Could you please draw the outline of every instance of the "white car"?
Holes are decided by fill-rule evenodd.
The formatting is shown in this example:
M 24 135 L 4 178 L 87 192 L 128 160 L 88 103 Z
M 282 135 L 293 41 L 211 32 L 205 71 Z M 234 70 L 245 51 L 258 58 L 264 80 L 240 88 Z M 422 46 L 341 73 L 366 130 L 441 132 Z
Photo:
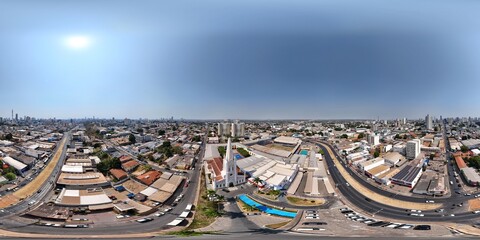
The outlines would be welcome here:
M 474 211 L 471 213 L 476 214 L 480 213 L 480 211 L 478 210 Z
M 165 215 L 165 213 L 163 212 L 159 212 L 153 215 L 157 216 L 155 217 L 159 217 Z
M 393 223 L 391 224 L 390 224 L 384 227 L 393 228 L 394 228 L 400 225 L 401 224 Z
M 167 208 L 163 210 L 164 212 L 168 212 L 172 210 L 172 208 Z
M 409 229 L 413 227 L 413 225 L 406 224 L 397 228 L 401 229 Z
M 426 200 L 426 203 L 434 203 L 434 201 L 432 200 Z

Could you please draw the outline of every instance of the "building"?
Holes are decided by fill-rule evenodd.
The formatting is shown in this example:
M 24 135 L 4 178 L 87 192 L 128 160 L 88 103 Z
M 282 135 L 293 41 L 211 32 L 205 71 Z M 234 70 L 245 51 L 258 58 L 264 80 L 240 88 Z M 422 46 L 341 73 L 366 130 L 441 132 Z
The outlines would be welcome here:
M 425 119 L 426 125 L 426 129 L 431 130 L 433 129 L 433 125 L 431 116 L 428 114 L 427 115 Z
M 246 174 L 237 167 L 236 160 L 233 155 L 231 139 L 228 138 L 225 157 L 223 159 L 219 158 L 215 158 L 211 160 L 207 160 L 206 174 L 210 179 L 212 187 L 214 190 L 218 188 L 232 187 L 246 182 Z
M 234 123 L 218 123 L 217 127 L 218 129 L 218 136 L 220 137 L 224 136 L 239 137 L 243 137 L 245 134 L 245 128 L 244 123 L 240 123 L 236 122 Z
M 27 165 L 12 158 L 7 156 L 8 157 L 3 158 L 3 160 L 2 161 L 10 166 L 11 166 L 15 169 L 18 174 L 23 176 L 24 173 L 28 170 L 28 166 Z
M 423 172 L 421 167 L 418 167 L 410 165 L 406 165 L 405 167 L 396 174 L 390 179 L 392 183 L 405 186 L 412 188 L 415 186 L 421 176 Z
M 420 154 L 421 144 L 419 139 L 413 139 L 415 140 L 408 141 L 406 147 L 406 155 L 407 159 L 414 159 Z
M 393 167 L 396 166 L 398 167 L 399 166 L 403 165 L 406 161 L 405 157 L 399 153 L 397 152 L 387 152 L 383 157 L 385 160 L 385 164 L 386 164 Z
M 380 136 L 379 136 L 375 134 L 369 134 L 367 138 L 369 144 L 375 146 L 380 144 Z

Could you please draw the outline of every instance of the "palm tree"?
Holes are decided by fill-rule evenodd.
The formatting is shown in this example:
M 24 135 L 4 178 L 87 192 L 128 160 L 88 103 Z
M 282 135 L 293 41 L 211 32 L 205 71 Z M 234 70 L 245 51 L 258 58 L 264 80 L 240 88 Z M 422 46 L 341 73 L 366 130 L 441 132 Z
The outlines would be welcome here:
M 262 180 L 258 177 L 255 177 L 253 181 L 257 186 L 261 181 Z
M 216 191 L 214 190 L 207 190 L 207 194 L 208 196 L 212 196 L 216 194 Z

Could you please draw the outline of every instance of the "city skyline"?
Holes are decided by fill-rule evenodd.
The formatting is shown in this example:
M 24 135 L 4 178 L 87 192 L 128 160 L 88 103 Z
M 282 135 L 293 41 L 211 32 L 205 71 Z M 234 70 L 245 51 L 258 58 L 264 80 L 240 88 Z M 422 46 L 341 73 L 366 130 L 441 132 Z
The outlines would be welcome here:
M 199 4 L 194 2 L 188 7 L 175 2 L 149 2 L 148 7 L 123 1 L 82 2 L 28 1 L 33 10 L 22 18 L 15 18 L 26 10 L 20 1 L 3 1 L 1 6 L 5 13 L 0 16 L 0 31 L 3 36 L 0 40 L 0 79 L 2 86 L 2 117 L 8 117 L 11 107 L 22 116 L 28 115 L 43 118 L 83 118 L 88 115 L 103 118 L 159 118 L 172 116 L 188 119 L 346 119 L 354 118 L 367 119 L 423 118 L 428 112 L 433 116 L 476 116 L 477 90 L 480 86 L 478 39 L 477 28 L 479 21 L 474 7 L 479 3 L 453 4 L 446 2 L 390 4 L 373 1 L 363 5 L 350 0 L 347 7 L 337 2 L 314 3 L 305 1 L 296 4 L 283 1 L 270 5 L 246 1 L 227 3 L 216 1 Z M 456 88 L 461 89 L 462 97 L 456 97 Z M 456 17 L 441 18 L 446 12 Z M 409 11 L 412 4 L 420 11 Z M 99 9 L 112 9 L 108 13 Z

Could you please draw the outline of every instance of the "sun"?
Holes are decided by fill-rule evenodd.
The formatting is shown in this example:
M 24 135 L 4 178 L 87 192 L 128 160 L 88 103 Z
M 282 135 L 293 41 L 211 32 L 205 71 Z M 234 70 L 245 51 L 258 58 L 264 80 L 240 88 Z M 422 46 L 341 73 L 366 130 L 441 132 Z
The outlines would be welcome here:
M 89 37 L 85 36 L 70 36 L 65 39 L 65 43 L 67 47 L 74 49 L 83 49 L 88 48 L 91 44 L 92 40 Z

